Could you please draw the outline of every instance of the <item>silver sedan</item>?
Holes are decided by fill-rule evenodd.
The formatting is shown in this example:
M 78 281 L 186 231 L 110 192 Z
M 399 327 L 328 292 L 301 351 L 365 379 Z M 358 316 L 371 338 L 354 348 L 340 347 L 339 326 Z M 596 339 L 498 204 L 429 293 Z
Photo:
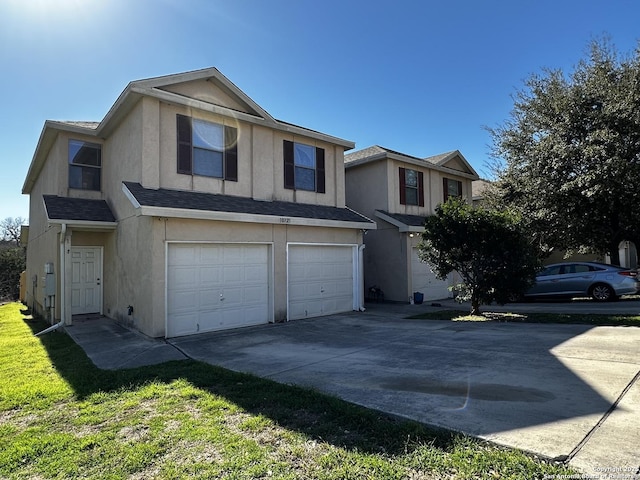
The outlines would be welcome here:
M 640 290 L 640 281 L 637 271 L 608 264 L 593 262 L 569 262 L 547 265 L 536 277 L 536 284 L 525 294 L 525 298 L 548 297 L 566 297 L 589 296 L 598 301 L 606 301 L 615 300 L 622 295 L 637 294 Z

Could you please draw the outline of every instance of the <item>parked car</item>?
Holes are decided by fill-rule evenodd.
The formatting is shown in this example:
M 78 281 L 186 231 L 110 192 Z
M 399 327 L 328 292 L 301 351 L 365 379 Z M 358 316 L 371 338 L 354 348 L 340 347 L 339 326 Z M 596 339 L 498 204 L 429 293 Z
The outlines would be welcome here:
M 622 295 L 636 294 L 640 292 L 640 279 L 636 270 L 595 262 L 568 262 L 548 265 L 537 275 L 535 285 L 525 293 L 525 297 L 530 299 L 540 297 L 566 297 L 589 296 L 598 301 L 608 301 L 615 300 Z

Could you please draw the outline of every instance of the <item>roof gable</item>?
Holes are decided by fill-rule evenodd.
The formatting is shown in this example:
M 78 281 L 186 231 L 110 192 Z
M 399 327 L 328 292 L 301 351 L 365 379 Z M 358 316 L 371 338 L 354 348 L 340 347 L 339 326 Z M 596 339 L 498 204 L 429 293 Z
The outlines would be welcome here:
M 248 114 L 270 122 L 275 122 L 274 118 L 227 78 L 215 67 L 204 69 L 131 82 L 127 88 L 140 93 L 153 94 L 154 90 L 161 91 L 177 95 L 186 99 L 190 99 Z
M 477 174 L 473 168 L 461 153 L 460 151 L 457 150 L 430 157 L 424 159 L 436 165 L 469 174 L 473 174 L 477 176 Z
M 426 158 L 421 158 L 399 152 L 376 145 L 351 153 L 345 155 L 345 169 L 347 170 L 356 166 L 378 161 L 389 161 L 391 160 L 429 169 L 437 170 L 451 174 L 457 174 L 468 178 L 474 180 L 479 178 L 478 174 L 458 150 L 453 151 Z

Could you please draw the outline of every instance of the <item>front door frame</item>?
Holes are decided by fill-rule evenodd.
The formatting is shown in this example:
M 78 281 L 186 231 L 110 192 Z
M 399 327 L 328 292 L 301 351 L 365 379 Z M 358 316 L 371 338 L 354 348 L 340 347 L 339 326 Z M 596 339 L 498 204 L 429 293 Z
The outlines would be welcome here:
M 103 289 L 104 281 L 103 277 L 104 269 L 104 247 L 97 245 L 72 245 L 68 251 L 67 262 L 66 262 L 69 268 L 69 274 L 67 277 L 68 294 L 67 295 L 70 317 L 74 315 L 72 308 L 72 294 L 71 290 L 72 274 L 72 259 L 71 255 L 74 250 L 89 249 L 95 250 L 98 254 L 100 258 L 98 259 L 99 275 L 96 280 L 98 289 L 98 299 L 97 303 L 98 308 L 98 312 L 82 312 L 85 313 L 96 313 L 103 314 Z

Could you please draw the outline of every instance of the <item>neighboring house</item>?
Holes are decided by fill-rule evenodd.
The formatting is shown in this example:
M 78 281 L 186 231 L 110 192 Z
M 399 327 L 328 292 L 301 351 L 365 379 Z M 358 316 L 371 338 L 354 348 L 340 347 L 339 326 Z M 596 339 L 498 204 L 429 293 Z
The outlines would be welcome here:
M 490 181 L 483 179 L 479 179 L 472 182 L 472 203 L 475 207 L 484 203 L 485 189 L 489 187 L 491 183 Z
M 377 222 L 377 230 L 367 232 L 365 237 L 364 272 L 367 293 L 373 288 L 381 289 L 385 300 L 408 302 L 415 291 L 422 293 L 425 300 L 435 300 L 451 296 L 448 288 L 454 280 L 444 281 L 438 280 L 427 265 L 421 262 L 416 248 L 421 239 L 425 217 L 434 213 L 437 205 L 452 196 L 460 196 L 470 199 L 472 195 L 472 181 L 477 180 L 479 176 L 458 150 L 427 158 L 419 158 L 377 146 L 368 148 L 345 155 L 347 205 Z
M 376 227 L 372 221 L 345 207 L 344 151 L 354 147 L 352 142 L 276 120 L 218 71 L 214 68 L 131 82 L 100 123 L 46 121 L 22 190 L 30 196 L 30 221 L 28 237 L 27 304 L 68 326 L 78 314 L 102 314 L 129 324 L 151 337 L 170 337 L 355 310 L 362 307 L 364 286 L 361 273 L 363 232 Z

